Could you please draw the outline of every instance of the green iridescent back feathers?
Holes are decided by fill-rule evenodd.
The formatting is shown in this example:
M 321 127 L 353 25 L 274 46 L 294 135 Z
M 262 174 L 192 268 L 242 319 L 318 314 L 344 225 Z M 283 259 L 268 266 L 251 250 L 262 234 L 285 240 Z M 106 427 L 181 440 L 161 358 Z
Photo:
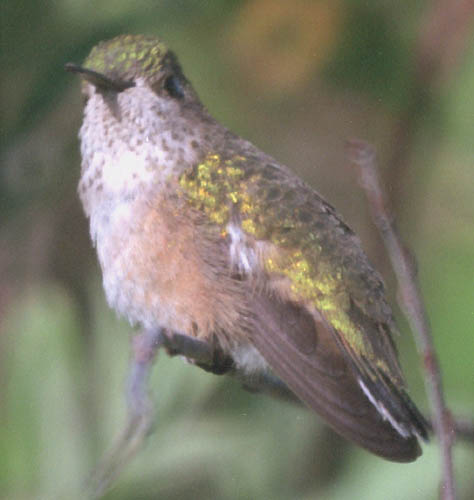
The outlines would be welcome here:
M 231 211 L 238 210 L 242 229 L 257 240 L 267 240 L 283 250 L 283 257 L 276 260 L 269 258 L 265 260 L 265 270 L 269 273 L 278 273 L 289 277 L 294 294 L 312 303 L 341 335 L 341 341 L 350 352 L 362 372 L 369 374 L 364 368 L 363 358 L 369 360 L 390 377 L 395 377 L 397 382 L 401 381 L 398 364 L 395 358 L 390 355 L 393 346 L 388 333 L 393 324 L 390 308 L 383 298 L 384 290 L 382 282 L 371 268 L 356 236 L 335 213 L 334 209 L 299 179 L 274 164 L 266 164 L 262 169 L 255 158 L 236 155 L 224 158 L 218 154 L 209 154 L 201 163 L 181 177 L 180 184 L 193 206 L 204 212 L 212 222 L 219 225 L 223 231 L 231 216 Z M 380 334 L 369 338 L 365 331 L 364 315 L 375 317 L 380 323 Z M 389 350 L 384 349 L 385 342 L 390 343 Z

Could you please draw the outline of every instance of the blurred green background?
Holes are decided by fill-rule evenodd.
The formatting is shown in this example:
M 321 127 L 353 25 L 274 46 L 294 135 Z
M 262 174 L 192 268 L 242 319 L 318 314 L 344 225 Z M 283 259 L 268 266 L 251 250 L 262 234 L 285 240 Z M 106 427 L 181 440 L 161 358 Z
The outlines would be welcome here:
M 101 288 L 101 278 L 76 193 L 80 165 L 77 136 L 82 111 L 78 79 L 62 71 L 65 61 L 80 62 L 96 42 L 124 32 L 158 34 L 176 51 L 190 80 L 214 116 L 295 170 L 332 202 L 361 236 L 374 264 L 382 271 L 395 304 L 395 284 L 380 241 L 369 218 L 364 198 L 344 152 L 345 139 L 359 137 L 376 145 L 382 174 L 404 239 L 417 255 L 420 277 L 443 372 L 447 403 L 456 414 L 474 417 L 474 49 L 472 1 L 413 2 L 345 0 L 165 1 L 1 0 L 0 299 L 0 497 L 6 499 L 83 498 L 81 486 L 125 422 L 124 380 L 127 368 L 131 328 L 107 309 Z M 111 499 L 382 499 L 435 499 L 439 483 L 439 454 L 435 443 L 424 447 L 425 453 L 415 464 L 401 465 L 380 460 L 338 438 L 309 411 L 245 392 L 231 379 L 213 376 L 162 354 L 155 367 L 152 384 L 157 413 L 154 432 L 106 498 Z M 428 409 L 418 355 L 405 321 L 401 318 L 400 356 L 414 398 L 424 410 Z M 459 441 L 453 451 L 460 498 L 474 498 L 474 447 Z

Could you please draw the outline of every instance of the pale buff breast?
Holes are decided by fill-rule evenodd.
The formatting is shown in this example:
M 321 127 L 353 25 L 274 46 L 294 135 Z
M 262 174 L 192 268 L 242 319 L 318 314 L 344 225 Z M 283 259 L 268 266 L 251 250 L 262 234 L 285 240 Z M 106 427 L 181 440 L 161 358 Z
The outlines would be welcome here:
M 211 255 L 209 259 L 203 259 L 202 237 L 193 223 L 170 202 L 162 199 L 152 204 L 136 201 L 123 203 L 112 210 L 107 222 L 96 226 L 96 246 L 103 274 L 104 287 L 109 304 L 121 315 L 125 316 L 133 324 L 138 324 L 148 328 L 164 327 L 185 334 L 206 338 L 216 330 L 235 328 L 239 323 L 242 295 L 238 290 L 236 295 L 229 288 L 232 281 L 229 270 L 213 268 Z M 212 242 L 208 242 L 206 251 L 213 247 Z

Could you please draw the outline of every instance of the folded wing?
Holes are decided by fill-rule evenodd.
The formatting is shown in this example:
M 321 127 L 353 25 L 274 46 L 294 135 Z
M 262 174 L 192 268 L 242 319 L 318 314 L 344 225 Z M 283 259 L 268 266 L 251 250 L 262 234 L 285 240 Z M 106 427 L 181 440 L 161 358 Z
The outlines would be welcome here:
M 379 456 L 395 461 L 406 462 L 416 459 L 421 453 L 415 431 L 402 436 L 389 419 L 383 416 L 380 411 L 364 392 L 350 362 L 337 344 L 330 326 L 320 314 L 309 313 L 303 308 L 267 295 L 261 295 L 254 301 L 257 324 L 253 334 L 253 343 L 274 371 L 303 402 L 322 416 L 338 433 Z M 405 396 L 395 390 L 386 397 L 398 400 L 397 404 L 406 408 L 405 422 L 399 424 L 411 428 L 418 426 L 423 430 L 423 422 L 416 423 L 419 414 L 413 412 L 412 405 L 405 400 Z

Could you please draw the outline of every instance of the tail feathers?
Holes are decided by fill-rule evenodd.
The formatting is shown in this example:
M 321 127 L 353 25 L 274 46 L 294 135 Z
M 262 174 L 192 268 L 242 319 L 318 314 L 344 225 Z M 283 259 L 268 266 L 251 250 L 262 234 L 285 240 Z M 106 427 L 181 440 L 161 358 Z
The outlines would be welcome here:
M 372 403 L 384 420 L 387 420 L 392 426 L 402 437 L 407 438 L 411 436 L 416 436 L 424 441 L 428 441 L 429 424 L 417 408 L 404 390 L 400 390 L 392 383 L 388 377 L 384 376 L 384 384 L 382 385 L 367 379 L 358 378 L 358 382 L 360 387 L 368 399 Z
M 302 307 L 267 296 L 260 296 L 253 302 L 256 323 L 253 327 L 253 343 L 278 377 L 307 405 L 323 417 L 337 432 L 377 455 L 393 461 L 406 462 L 415 460 L 421 453 L 417 437 L 426 438 L 428 425 L 405 394 L 388 384 L 375 385 L 359 378 L 345 355 L 338 346 L 330 327 L 321 315 L 319 319 Z M 306 340 L 311 339 L 311 347 Z

